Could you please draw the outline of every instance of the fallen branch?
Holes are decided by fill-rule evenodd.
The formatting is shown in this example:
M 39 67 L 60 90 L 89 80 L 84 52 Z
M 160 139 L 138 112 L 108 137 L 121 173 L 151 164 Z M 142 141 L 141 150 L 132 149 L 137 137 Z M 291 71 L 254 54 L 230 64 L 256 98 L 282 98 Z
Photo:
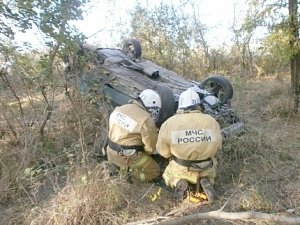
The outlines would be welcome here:
M 125 224 L 126 225 L 144 225 L 159 224 L 160 219 L 161 220 L 165 220 L 169 218 L 168 217 L 160 216 L 158 217 L 152 218 L 138 221 L 134 222 L 130 222 Z
M 264 220 L 276 222 L 284 224 L 300 224 L 300 217 L 294 217 L 294 218 L 283 216 L 272 214 L 263 213 L 250 211 L 251 212 L 236 212 L 234 213 L 230 212 L 226 212 L 219 210 L 215 211 L 213 211 L 201 213 L 194 214 L 176 218 L 159 223 L 159 225 L 174 225 L 185 224 L 194 221 L 202 219 L 216 219 L 237 220 Z

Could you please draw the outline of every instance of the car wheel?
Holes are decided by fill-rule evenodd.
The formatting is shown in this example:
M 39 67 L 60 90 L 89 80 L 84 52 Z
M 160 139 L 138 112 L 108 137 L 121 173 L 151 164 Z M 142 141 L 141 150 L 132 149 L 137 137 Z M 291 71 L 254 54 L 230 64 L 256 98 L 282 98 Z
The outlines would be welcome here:
M 156 121 L 156 126 L 159 128 L 165 120 L 166 120 L 170 117 L 173 116 L 176 111 L 175 101 L 174 96 L 172 89 L 165 85 L 161 84 L 156 84 L 153 88 L 153 90 L 157 92 L 160 96 L 161 97 L 162 107 L 160 112 L 160 116 L 157 122 Z
M 203 81 L 201 84 L 202 88 L 203 88 L 211 93 L 215 96 L 219 98 L 221 104 L 226 104 L 233 96 L 233 88 L 229 80 L 226 78 L 220 75 L 212 75 L 203 80 Z
M 139 59 L 141 57 L 142 53 L 142 51 L 141 46 L 139 41 L 135 39 L 127 39 L 129 40 L 125 40 L 124 42 L 122 51 L 128 56 L 131 58 Z

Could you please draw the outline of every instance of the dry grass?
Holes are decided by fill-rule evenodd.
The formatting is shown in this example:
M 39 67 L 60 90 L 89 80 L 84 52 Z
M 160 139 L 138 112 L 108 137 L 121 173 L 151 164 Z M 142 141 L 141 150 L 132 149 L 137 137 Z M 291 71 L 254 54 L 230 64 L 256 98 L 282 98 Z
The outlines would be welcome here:
M 96 167 L 93 171 L 89 171 L 86 175 L 83 171 L 78 171 L 74 174 L 70 175 L 71 179 L 67 183 L 57 194 L 53 196 L 41 206 L 37 206 L 30 211 L 26 221 L 31 224 L 119 224 L 122 220 L 122 216 L 115 213 L 120 206 L 126 204 L 126 199 L 123 198 L 115 185 L 109 179 L 104 169 L 100 167 Z
M 219 154 L 220 158 L 220 184 L 230 183 L 230 178 L 227 172 L 228 167 L 232 175 L 231 180 L 233 186 L 226 191 L 234 194 L 230 210 L 255 210 L 271 212 L 280 212 L 284 213 L 287 209 L 294 209 L 293 212 L 299 215 L 300 211 L 299 205 L 296 201 L 300 202 L 300 197 L 299 188 L 291 189 L 292 183 L 295 185 L 299 184 L 300 140 L 300 132 L 299 128 L 300 124 L 299 115 L 292 113 L 292 103 L 289 91 L 289 81 L 267 78 L 262 80 L 253 80 L 237 83 L 236 87 L 239 94 L 235 96 L 234 106 L 242 117 L 246 124 L 247 133 L 240 137 L 236 137 L 230 140 L 224 147 L 223 151 Z M 223 179 L 222 174 L 227 177 Z
M 101 164 L 88 171 L 79 171 L 69 176 L 72 177 L 62 189 L 41 206 L 37 206 L 29 211 L 29 215 L 26 220 L 26 223 L 34 225 L 41 224 L 123 224 L 129 221 L 133 221 L 139 218 L 145 217 L 145 210 L 148 216 L 154 216 L 160 213 L 163 208 L 169 208 L 170 205 L 165 206 L 166 201 L 162 205 L 161 198 L 168 199 L 164 194 L 157 199 L 155 203 L 152 203 L 151 198 L 159 188 L 151 184 L 142 185 L 137 183 L 131 184 L 120 178 L 110 179 L 105 164 Z
M 1 130 L 5 130 L 0 141 L 0 162 L 2 169 L 0 185 L 0 210 L 2 214 L 0 218 L 0 224 L 29 224 L 33 225 L 44 224 L 124 224 L 162 215 L 179 207 L 171 199 L 171 193 L 152 184 L 142 184 L 138 182 L 131 184 L 120 178 L 109 179 L 106 167 L 96 157 L 103 144 L 106 128 L 106 112 L 87 105 L 83 100 L 73 98 L 80 112 L 80 117 L 76 116 L 74 109 L 66 97 L 60 95 L 55 102 L 53 117 L 47 126 L 47 137 L 42 149 L 37 137 L 33 126 L 28 132 L 23 132 L 24 140 L 30 140 L 31 145 L 25 145 L 15 140 L 4 118 L 1 118 Z M 226 203 L 225 211 L 244 211 L 253 210 L 257 211 L 283 214 L 289 216 L 300 216 L 300 195 L 299 191 L 300 179 L 300 170 L 299 166 L 300 158 L 300 116 L 291 112 L 292 103 L 289 91 L 289 81 L 266 78 L 258 80 L 246 80 L 238 78 L 232 78 L 235 90 L 233 106 L 246 124 L 246 133 L 241 136 L 231 138 L 217 155 L 219 163 L 216 183 L 217 201 L 212 205 L 203 205 L 192 212 L 220 209 Z M 232 224 L 225 221 L 212 221 L 204 220 L 199 224 Z M 233 224 L 273 224 L 266 222 L 240 221 Z M 84 126 L 79 126 L 79 118 Z M 152 197 L 159 193 L 158 199 Z M 81 135 L 85 136 L 82 143 Z

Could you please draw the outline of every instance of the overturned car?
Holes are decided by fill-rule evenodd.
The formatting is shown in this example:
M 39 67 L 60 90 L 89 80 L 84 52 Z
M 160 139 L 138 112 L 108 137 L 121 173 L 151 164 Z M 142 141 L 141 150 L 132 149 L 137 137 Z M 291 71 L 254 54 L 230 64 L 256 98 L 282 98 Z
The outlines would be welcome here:
M 127 103 L 129 99 L 135 98 L 145 89 L 152 89 L 159 93 L 162 101 L 162 106 L 159 116 L 155 122 L 159 129 L 162 123 L 176 112 L 179 96 L 186 89 L 191 88 L 198 93 L 201 101 L 203 112 L 211 115 L 218 121 L 221 127 L 223 138 L 226 139 L 232 135 L 243 132 L 244 124 L 236 114 L 231 107 L 230 102 L 233 96 L 233 89 L 229 80 L 221 75 L 213 75 L 209 76 L 201 82 L 195 81 L 189 81 L 174 72 L 162 67 L 151 61 L 142 58 L 142 50 L 139 41 L 132 39 L 124 41 L 123 49 L 107 48 L 99 48 L 87 45 L 82 45 L 81 53 L 91 53 L 95 56 L 93 62 L 97 68 L 92 77 L 88 74 L 80 74 L 78 84 L 81 91 L 86 95 L 90 92 L 95 90 L 95 87 L 103 93 L 112 109 L 117 106 Z

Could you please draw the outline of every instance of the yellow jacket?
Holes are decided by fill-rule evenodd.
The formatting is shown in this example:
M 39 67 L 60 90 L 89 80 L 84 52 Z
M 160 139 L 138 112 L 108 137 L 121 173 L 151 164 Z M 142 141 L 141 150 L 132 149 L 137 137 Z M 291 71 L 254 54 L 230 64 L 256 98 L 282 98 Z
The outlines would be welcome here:
M 131 146 L 135 145 L 144 146 L 145 153 L 151 154 L 155 151 L 155 147 L 157 140 L 158 133 L 154 122 L 150 115 L 144 107 L 136 100 L 132 100 L 127 104 L 115 108 L 115 109 L 110 116 L 109 121 L 109 131 L 108 136 L 111 141 L 116 143 L 120 145 Z
M 156 147 L 159 154 L 166 158 L 169 158 L 174 155 L 176 157 L 180 159 L 187 160 L 205 160 L 209 158 L 214 156 L 221 147 L 222 143 L 222 139 L 220 127 L 217 121 L 211 116 L 207 114 L 203 114 L 200 110 L 195 110 L 187 112 L 178 112 L 163 123 L 161 127 L 159 132 L 158 141 Z

